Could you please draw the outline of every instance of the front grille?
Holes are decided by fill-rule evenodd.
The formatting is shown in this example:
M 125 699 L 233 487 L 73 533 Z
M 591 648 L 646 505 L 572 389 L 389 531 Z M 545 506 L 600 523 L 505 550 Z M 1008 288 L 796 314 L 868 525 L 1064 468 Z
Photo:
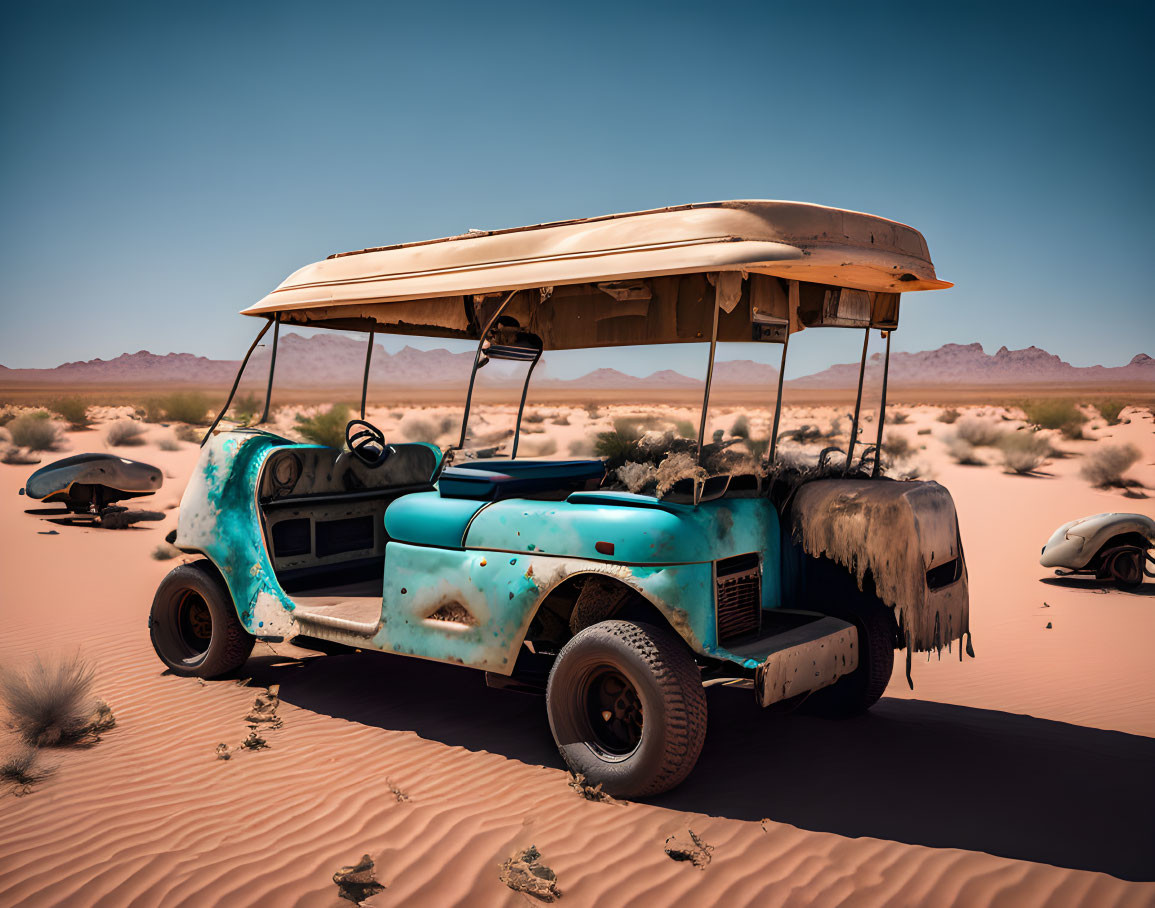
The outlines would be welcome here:
M 761 568 L 759 555 L 751 553 L 717 561 L 716 572 L 716 596 L 717 634 L 719 643 L 724 645 L 733 640 L 758 631 L 760 627 L 761 607 Z

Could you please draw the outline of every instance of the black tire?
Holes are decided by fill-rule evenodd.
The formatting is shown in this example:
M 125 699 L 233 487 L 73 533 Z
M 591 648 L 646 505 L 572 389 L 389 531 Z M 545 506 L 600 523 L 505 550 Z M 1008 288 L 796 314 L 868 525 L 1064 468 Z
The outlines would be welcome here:
M 547 711 L 552 732 L 562 757 L 571 769 L 614 797 L 633 798 L 654 795 L 675 787 L 687 777 L 698 760 L 705 737 L 707 722 L 706 698 L 699 669 L 685 643 L 670 630 L 653 625 L 608 619 L 579 632 L 562 648 L 550 672 L 547 689 Z
M 889 683 L 893 670 L 895 646 L 895 633 L 894 620 L 889 609 L 879 605 L 853 615 L 840 615 L 843 619 L 855 623 L 859 636 L 859 666 L 854 672 L 840 679 L 831 686 L 812 693 L 801 706 L 801 712 L 827 718 L 849 718 L 866 712 L 880 699 Z
M 240 623 L 228 591 L 216 570 L 207 560 L 177 566 L 162 581 L 154 597 L 149 620 L 150 636 L 157 655 L 175 675 L 216 678 L 235 670 L 247 660 L 255 641 Z
M 1144 563 L 1146 559 L 1145 551 L 1137 547 L 1122 547 L 1106 554 L 1105 560 L 1105 571 L 1107 575 L 1119 589 L 1127 590 L 1134 589 L 1142 584 L 1144 576 Z

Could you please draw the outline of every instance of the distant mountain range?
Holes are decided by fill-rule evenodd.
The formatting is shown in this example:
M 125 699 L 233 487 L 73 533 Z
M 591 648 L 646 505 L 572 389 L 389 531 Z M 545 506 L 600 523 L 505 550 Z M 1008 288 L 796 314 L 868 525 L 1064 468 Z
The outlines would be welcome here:
M 889 380 L 894 386 L 1057 383 L 1155 384 L 1155 358 L 1139 353 L 1127 365 L 1076 367 L 1035 346 L 1015 351 L 1002 346 L 994 355 L 987 355 L 981 344 L 948 344 L 932 351 L 892 354 Z M 133 386 L 174 384 L 229 386 L 240 361 L 214 360 L 185 353 L 159 355 L 142 351 L 110 359 L 66 363 L 50 369 L 10 369 L 0 365 L 0 385 L 53 384 L 79 386 L 93 384 Z M 358 386 L 363 372 L 365 346 L 348 336 L 319 334 L 309 338 L 290 332 L 280 339 L 276 367 L 277 382 L 286 387 Z M 467 380 L 474 354 L 454 353 L 444 349 L 422 350 L 407 346 L 392 355 L 377 344 L 372 358 L 371 377 L 373 384 L 424 387 L 458 385 Z M 668 369 L 641 378 L 612 369 L 602 368 L 571 380 L 553 379 L 544 371 L 534 383 L 537 388 L 603 389 L 684 388 L 701 387 L 702 381 Z M 766 387 L 778 381 L 776 368 L 747 360 L 717 361 L 714 384 L 726 387 Z M 859 363 L 846 363 L 786 383 L 801 388 L 843 388 L 856 387 Z M 520 383 L 522 373 L 517 365 L 493 361 L 483 373 L 488 383 Z M 268 371 L 270 350 L 258 350 L 246 371 L 246 384 L 261 381 Z M 868 360 L 867 375 L 876 381 L 883 367 L 880 353 Z

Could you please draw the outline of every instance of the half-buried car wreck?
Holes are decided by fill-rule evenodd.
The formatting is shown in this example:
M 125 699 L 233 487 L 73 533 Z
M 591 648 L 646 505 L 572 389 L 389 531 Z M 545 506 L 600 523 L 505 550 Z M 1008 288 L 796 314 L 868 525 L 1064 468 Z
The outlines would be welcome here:
M 926 653 L 969 642 L 967 576 L 952 499 L 937 483 L 883 479 L 876 442 L 857 452 L 863 367 L 848 451 L 824 452 L 822 465 L 799 468 L 776 456 L 781 372 L 769 451 L 760 460 L 725 458 L 705 436 L 716 344 L 731 341 L 778 343 L 784 364 L 791 336 L 804 329 L 840 326 L 868 338 L 897 328 L 901 293 L 951 286 L 937 279 L 922 235 L 910 227 L 868 215 L 798 203 L 735 200 L 496 231 L 336 255 L 298 271 L 245 313 L 266 320 L 250 351 L 273 328 L 272 374 L 281 324 L 367 332 L 366 381 L 376 332 L 467 339 L 477 343 L 458 443 L 445 449 L 386 437 L 362 415 L 346 428 L 346 451 L 293 442 L 257 427 L 211 428 L 182 501 L 175 544 L 204 559 L 178 567 L 162 582 L 151 608 L 150 631 L 158 656 L 176 673 L 214 678 L 239 668 L 257 639 L 397 653 L 482 669 L 491 684 L 544 691 L 551 730 L 567 765 L 615 796 L 644 796 L 670 789 L 690 774 L 707 728 L 704 685 L 722 682 L 751 687 L 762 706 L 786 702 L 832 717 L 857 714 L 878 701 L 891 675 L 895 649 Z M 699 342 L 710 351 L 698 438 L 656 466 L 657 485 L 635 494 L 608 480 L 603 461 L 518 459 L 517 450 L 530 376 L 544 350 Z M 464 456 L 476 370 L 495 358 L 521 362 L 527 368 L 510 452 L 501 459 Z M 885 368 L 878 443 L 885 411 Z

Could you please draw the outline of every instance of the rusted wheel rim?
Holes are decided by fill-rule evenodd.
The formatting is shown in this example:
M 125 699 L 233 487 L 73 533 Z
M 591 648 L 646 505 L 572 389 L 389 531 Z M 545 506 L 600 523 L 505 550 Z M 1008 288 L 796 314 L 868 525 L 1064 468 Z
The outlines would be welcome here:
M 617 756 L 626 755 L 637 749 L 642 737 L 643 712 L 641 699 L 633 685 L 620 671 L 608 666 L 603 666 L 588 674 L 584 688 L 585 712 L 593 745 L 604 752 Z
M 186 591 L 177 604 L 177 628 L 179 637 L 190 656 L 199 656 L 207 651 L 212 637 L 212 618 L 208 605 L 200 595 L 193 591 Z

